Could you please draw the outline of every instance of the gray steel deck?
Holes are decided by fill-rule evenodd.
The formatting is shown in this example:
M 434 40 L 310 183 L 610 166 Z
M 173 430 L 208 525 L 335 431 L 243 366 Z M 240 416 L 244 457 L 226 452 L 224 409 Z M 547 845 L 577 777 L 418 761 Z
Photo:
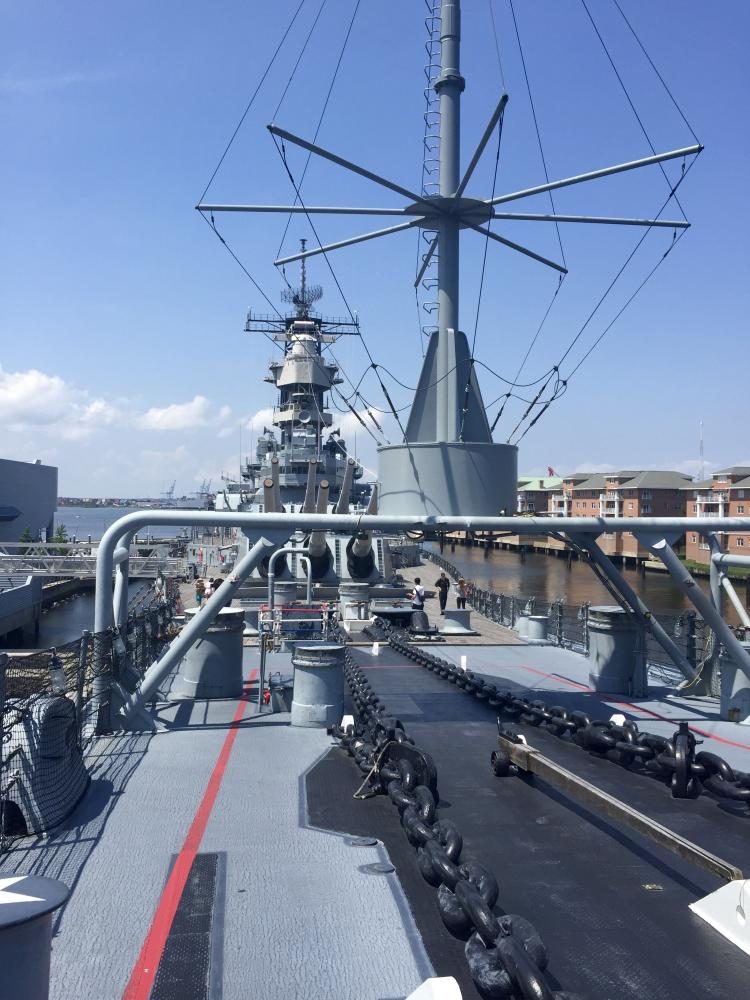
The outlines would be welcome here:
M 327 751 L 331 741 L 322 730 L 291 728 L 288 715 L 256 716 L 249 705 L 246 717 L 239 723 L 236 740 L 199 851 L 226 854 L 226 904 L 223 916 L 223 984 L 223 1000 L 332 997 L 348 1000 L 405 996 L 433 972 L 395 874 L 369 875 L 361 867 L 387 858 L 384 847 L 349 847 L 344 837 L 307 826 L 303 779 L 307 770 Z M 73 888 L 72 898 L 56 922 L 52 963 L 51 1000 L 88 996 L 100 1000 L 120 1000 L 156 910 L 173 857 L 180 851 L 238 707 L 235 701 L 180 703 L 160 706 L 158 715 L 167 730 L 156 735 L 125 735 L 99 740 L 89 761 L 93 776 L 90 789 L 69 819 L 49 837 L 20 841 L 4 860 L 3 868 L 60 878 Z M 248 649 L 245 661 L 253 668 L 256 654 Z M 364 935 L 378 947 L 363 946 Z

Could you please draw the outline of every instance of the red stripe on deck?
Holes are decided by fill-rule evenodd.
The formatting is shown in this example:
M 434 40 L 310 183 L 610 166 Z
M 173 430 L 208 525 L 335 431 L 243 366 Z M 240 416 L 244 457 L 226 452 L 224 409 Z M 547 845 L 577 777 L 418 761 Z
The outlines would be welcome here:
M 571 680 L 560 675 L 548 673 L 525 664 L 521 668 L 540 676 L 549 679 L 565 684 L 582 692 L 592 694 L 601 700 L 610 704 L 623 707 L 634 713 L 643 713 L 659 720 L 674 724 L 679 721 L 673 718 L 667 717 L 645 707 L 614 699 L 609 697 L 604 693 L 597 692 L 587 686 Z M 709 738 L 723 744 L 750 751 L 750 745 L 740 743 L 689 724 L 689 729 L 696 734 Z
M 123 1000 L 148 1000 L 161 959 L 188 876 L 199 847 L 216 800 L 238 731 L 238 724 L 242 721 L 248 702 L 244 697 L 239 703 L 222 747 L 202 798 L 163 891 L 147 935 L 123 995 Z M 258 671 L 252 670 L 245 689 L 256 679 Z

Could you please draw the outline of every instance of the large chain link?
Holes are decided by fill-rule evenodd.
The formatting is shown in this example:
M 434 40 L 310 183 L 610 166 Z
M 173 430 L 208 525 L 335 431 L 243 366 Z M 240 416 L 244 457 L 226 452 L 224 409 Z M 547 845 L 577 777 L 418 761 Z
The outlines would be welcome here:
M 357 796 L 386 793 L 398 810 L 404 834 L 417 851 L 417 863 L 424 880 L 438 889 L 438 908 L 445 926 L 455 935 L 466 940 L 465 953 L 471 974 L 479 990 L 488 997 L 522 997 L 528 1000 L 576 1000 L 573 994 L 552 991 L 544 975 L 549 953 L 535 929 L 525 918 L 514 914 L 498 915 L 493 911 L 499 894 L 496 876 L 478 861 L 462 859 L 463 839 L 459 828 L 449 819 L 435 819 L 439 799 L 435 765 L 430 755 L 414 746 L 399 719 L 388 717 L 384 706 L 348 649 L 345 658 L 345 673 L 358 721 L 344 730 L 335 726 L 332 732 L 366 776 Z
M 414 662 L 472 694 L 512 720 L 534 727 L 540 727 L 579 746 L 592 754 L 618 763 L 630 770 L 654 775 L 670 786 L 673 797 L 683 799 L 696 798 L 703 792 L 742 804 L 750 810 L 750 774 L 734 769 L 722 757 L 707 751 L 696 752 L 697 741 L 686 722 L 680 722 L 671 738 L 640 730 L 636 721 L 628 720 L 621 724 L 614 721 L 594 720 L 583 711 L 571 711 L 559 705 L 550 705 L 539 699 L 530 700 L 499 688 L 477 676 L 471 670 L 463 671 L 452 663 L 409 643 L 406 634 L 393 629 L 386 621 L 378 620 L 375 627 L 382 639 L 389 641 L 392 648 Z

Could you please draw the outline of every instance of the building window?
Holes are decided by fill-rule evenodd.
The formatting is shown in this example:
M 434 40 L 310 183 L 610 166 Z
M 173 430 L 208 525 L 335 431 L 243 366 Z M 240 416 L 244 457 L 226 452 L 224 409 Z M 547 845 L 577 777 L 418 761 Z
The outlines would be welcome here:
M 527 505 L 527 509 L 530 511 L 534 511 L 535 509 L 535 503 L 532 501 L 528 501 Z
M 693 543 L 697 543 L 698 539 L 698 538 L 697 534 L 692 534 L 691 537 L 691 542 Z
M 697 504 L 693 504 L 692 507 L 693 513 L 697 513 L 697 509 L 698 510 Z
M 737 510 L 738 514 L 743 514 L 745 513 L 745 509 L 744 505 L 740 504 L 739 506 L 738 504 Z
M 744 489 L 740 489 L 738 490 L 737 491 L 737 498 L 740 499 L 745 499 L 745 493 Z
M 629 502 L 628 504 L 628 508 L 629 510 L 633 510 L 634 506 L 633 502 Z
M 593 502 L 591 504 L 592 509 L 596 509 L 598 506 L 599 505 Z
M 737 546 L 742 547 L 744 546 L 745 542 L 744 543 L 744 538 L 740 537 L 739 536 L 736 540 L 736 542 Z
M 651 514 L 651 504 L 649 503 L 644 503 L 641 508 L 641 512 L 644 514 Z

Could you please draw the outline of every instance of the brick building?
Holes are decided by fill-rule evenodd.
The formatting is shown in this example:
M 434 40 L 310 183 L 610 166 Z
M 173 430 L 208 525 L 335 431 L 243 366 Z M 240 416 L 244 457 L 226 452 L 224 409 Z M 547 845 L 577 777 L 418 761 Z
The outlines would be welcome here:
M 734 466 L 715 473 L 710 480 L 692 484 L 686 492 L 685 516 L 714 518 L 750 516 L 750 466 Z M 686 540 L 686 559 L 708 565 L 710 558 L 709 544 L 701 535 L 695 532 L 688 532 Z M 750 531 L 746 534 L 720 534 L 720 540 L 723 548 L 730 553 L 750 555 Z
M 579 473 L 564 477 L 561 490 L 550 494 L 549 515 L 563 517 L 678 517 L 684 514 L 685 490 L 693 485 L 689 476 L 670 470 L 626 470 L 612 473 Z M 606 533 L 600 536 L 599 545 L 608 555 L 623 559 L 641 559 L 648 555 L 630 532 L 620 534 Z

